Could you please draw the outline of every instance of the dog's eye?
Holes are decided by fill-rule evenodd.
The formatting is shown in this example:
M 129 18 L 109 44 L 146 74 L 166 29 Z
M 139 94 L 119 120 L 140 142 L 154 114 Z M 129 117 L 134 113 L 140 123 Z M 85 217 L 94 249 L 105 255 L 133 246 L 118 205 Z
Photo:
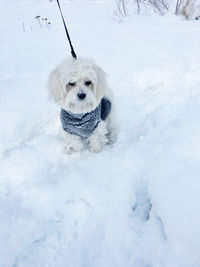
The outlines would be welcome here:
M 88 86 L 91 84 L 91 81 L 87 80 L 89 81 L 85 81 L 85 85 Z
M 71 86 L 75 86 L 77 84 L 74 82 L 69 82 L 68 85 Z

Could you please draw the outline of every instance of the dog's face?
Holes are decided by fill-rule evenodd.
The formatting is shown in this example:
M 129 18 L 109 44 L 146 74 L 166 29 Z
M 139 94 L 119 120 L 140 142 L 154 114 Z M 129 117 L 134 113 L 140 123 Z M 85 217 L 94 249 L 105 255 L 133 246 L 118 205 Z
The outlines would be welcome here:
M 76 73 L 71 73 L 70 77 L 71 77 L 69 81 L 67 79 L 65 87 L 66 91 L 66 96 L 64 100 L 64 105 L 66 109 L 75 113 L 84 113 L 91 109 L 91 110 L 95 108 L 97 104 L 97 102 L 95 80 L 92 79 L 92 76 L 88 77 L 90 75 L 76 75 Z
M 104 94 L 106 83 L 105 78 L 105 74 L 102 69 L 95 65 L 92 61 L 88 60 L 78 59 L 77 60 L 71 59 L 72 60 L 67 60 L 61 64 L 50 74 L 48 87 L 50 96 L 52 98 L 64 108 L 64 109 L 73 113 L 85 113 L 90 111 L 96 108 Z

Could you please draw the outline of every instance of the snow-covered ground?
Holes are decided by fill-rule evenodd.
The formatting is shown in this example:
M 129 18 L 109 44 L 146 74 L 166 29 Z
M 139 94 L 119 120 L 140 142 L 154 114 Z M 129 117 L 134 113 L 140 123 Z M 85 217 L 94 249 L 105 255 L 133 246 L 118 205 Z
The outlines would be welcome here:
M 79 154 L 67 155 L 63 153 L 60 134 L 59 107 L 47 100 L 46 83 L 49 72 L 69 54 L 69 50 L 58 9 L 55 1 L 39 0 L 1 0 L 0 33 L 0 210 L 0 267 L 178 267 L 200 267 L 200 89 L 200 25 L 198 21 L 186 21 L 179 17 L 169 16 L 133 17 L 120 24 L 112 20 L 113 1 L 61 1 L 76 52 L 78 56 L 91 57 L 108 73 L 108 80 L 115 94 L 120 128 L 118 142 L 111 147 L 107 147 L 99 154 L 84 152 Z M 38 21 L 33 18 L 38 15 L 49 18 L 50 30 L 43 19 L 41 29 Z

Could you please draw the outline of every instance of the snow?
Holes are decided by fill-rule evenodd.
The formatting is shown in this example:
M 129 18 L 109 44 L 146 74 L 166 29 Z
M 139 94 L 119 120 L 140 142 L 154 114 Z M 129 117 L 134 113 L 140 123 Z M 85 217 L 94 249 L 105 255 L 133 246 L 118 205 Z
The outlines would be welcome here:
M 199 192 L 200 182 L 200 112 L 200 30 L 198 21 L 186 21 L 179 17 L 169 16 L 134 16 L 119 24 L 111 18 L 115 1 L 61 1 L 76 52 L 78 56 L 92 57 L 109 74 L 108 81 L 115 94 L 120 130 L 117 143 L 96 154 L 85 152 L 68 155 L 64 154 L 62 140 L 60 134 L 59 107 L 47 100 L 46 83 L 49 72 L 70 53 L 58 9 L 55 2 L 37 0 L 33 2 L 24 0 L 12 1 L 2 1 L 0 48 L 0 112 L 0 267 L 7 267 L 73 267 L 130 267 L 200 267 L 200 196 Z M 50 29 L 46 28 L 43 21 L 43 29 L 35 19 L 37 15 L 48 18 L 51 23 Z

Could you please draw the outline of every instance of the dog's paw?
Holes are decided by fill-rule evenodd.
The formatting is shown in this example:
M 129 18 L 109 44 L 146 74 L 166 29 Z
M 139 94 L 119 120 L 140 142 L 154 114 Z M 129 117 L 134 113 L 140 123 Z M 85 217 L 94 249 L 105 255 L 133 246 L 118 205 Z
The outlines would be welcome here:
M 108 145 L 112 145 L 112 144 L 116 143 L 117 139 L 117 134 L 109 134 L 107 135 L 108 139 Z
M 74 140 L 73 142 L 67 143 L 64 148 L 64 149 L 67 154 L 71 154 L 76 152 L 80 152 L 83 151 L 84 147 L 84 145 L 80 142 L 77 140 L 76 141 Z
M 81 152 L 83 150 L 83 146 L 78 146 L 66 145 L 65 147 L 65 151 L 67 154 L 71 154 L 77 152 Z
M 90 142 L 88 146 L 89 151 L 95 153 L 100 152 L 102 149 L 103 145 L 100 141 L 96 140 L 90 140 Z
M 90 152 L 95 152 L 93 153 L 99 152 L 103 149 L 104 145 L 108 143 L 107 134 L 108 133 L 107 128 L 105 122 L 100 122 L 98 126 L 95 130 L 91 137 L 90 136 L 88 144 L 88 148 Z

